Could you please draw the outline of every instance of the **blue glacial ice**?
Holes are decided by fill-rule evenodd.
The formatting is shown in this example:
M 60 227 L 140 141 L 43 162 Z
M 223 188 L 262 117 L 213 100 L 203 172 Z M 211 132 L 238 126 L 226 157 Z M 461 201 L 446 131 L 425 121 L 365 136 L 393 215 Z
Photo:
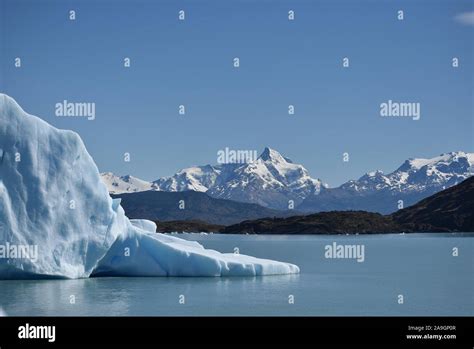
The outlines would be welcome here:
M 28 114 L 10 97 L 0 93 L 0 279 L 38 278 L 47 277 L 72 278 L 84 278 L 92 275 L 139 276 L 248 276 L 299 273 L 298 267 L 292 264 L 233 254 L 225 254 L 206 249 L 197 242 L 190 242 L 176 237 L 154 233 L 155 223 L 144 220 L 128 220 L 118 200 L 112 200 L 100 178 L 98 169 L 78 134 L 72 131 L 56 129 L 39 118 Z M 12 248 L 16 248 L 14 255 Z

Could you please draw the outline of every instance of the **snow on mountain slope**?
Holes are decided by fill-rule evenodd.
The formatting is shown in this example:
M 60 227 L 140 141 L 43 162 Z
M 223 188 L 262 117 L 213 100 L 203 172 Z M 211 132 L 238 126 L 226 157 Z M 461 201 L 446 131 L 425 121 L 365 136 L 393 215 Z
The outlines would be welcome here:
M 111 198 L 94 162 L 79 136 L 71 131 L 56 129 L 35 116 L 26 114 L 14 100 L 0 93 L 0 244 L 2 251 L 0 262 L 0 279 L 36 278 L 44 277 L 83 278 L 91 275 L 162 276 L 166 275 L 185 276 L 255 275 L 297 273 L 299 269 L 295 265 L 241 255 L 225 254 L 206 249 L 197 243 L 154 233 L 154 223 L 149 221 L 129 220 L 125 215 L 119 199 Z
M 357 209 L 362 209 L 386 213 L 397 207 L 395 197 L 406 200 L 405 204 L 412 204 L 423 198 L 446 188 L 457 184 L 474 174 L 474 153 L 466 153 L 461 151 L 442 154 L 432 158 L 416 158 L 407 160 L 396 170 L 386 175 L 380 170 L 367 173 L 357 180 L 351 180 L 336 188 L 329 188 L 318 179 L 313 179 L 302 165 L 296 164 L 273 149 L 266 148 L 256 161 L 241 164 L 237 163 L 191 167 L 182 170 L 170 177 L 165 177 L 150 183 L 129 176 L 117 177 L 110 174 L 102 174 L 103 180 L 107 183 L 110 192 L 115 194 L 150 190 L 173 192 L 193 190 L 206 193 L 212 197 L 249 203 L 254 203 L 274 209 L 287 210 L 291 199 L 295 207 L 307 211 Z M 358 197 L 372 196 L 370 203 L 361 201 Z
M 386 175 L 381 171 L 370 172 L 356 180 L 351 180 L 336 188 L 325 189 L 318 195 L 308 196 L 297 209 L 302 211 L 313 212 L 341 210 L 362 210 L 386 214 L 391 213 L 399 209 L 400 202 L 404 208 L 416 203 L 423 199 L 449 187 L 456 185 L 474 174 L 474 154 L 459 151 L 444 154 L 431 158 L 419 158 L 406 160 L 398 169 Z
M 184 191 L 191 190 L 201 192 L 206 192 L 209 188 L 213 186 L 217 178 L 221 172 L 221 168 L 209 165 L 192 167 L 181 170 L 171 177 L 164 177 L 153 182 L 154 185 L 163 191 L 168 191 L 172 192 L 177 191 Z
M 429 159 L 419 158 L 406 160 L 398 169 L 391 173 L 386 175 L 379 171 L 368 173 L 357 180 L 349 181 L 339 188 L 360 193 L 368 193 L 376 191 L 388 191 L 404 193 L 430 191 L 438 191 L 457 184 L 474 174 L 474 153 L 467 153 L 460 151 L 447 153 Z
M 114 194 L 119 194 L 131 192 L 138 192 L 150 190 L 158 190 L 159 188 L 153 183 L 145 181 L 135 177 L 129 175 L 123 176 L 117 176 L 110 172 L 100 174 L 102 180 L 106 185 L 109 193 Z
M 111 193 L 116 194 L 149 190 L 157 190 L 171 192 L 188 191 L 188 190 L 204 192 L 213 197 L 251 203 L 256 203 L 268 207 L 278 209 L 288 209 L 289 200 L 293 200 L 295 206 L 303 201 L 306 196 L 317 194 L 324 185 L 320 180 L 311 178 L 308 172 L 302 165 L 296 164 L 273 149 L 266 148 L 256 161 L 247 163 L 236 163 L 222 164 L 213 166 L 209 165 L 185 168 L 172 176 L 159 179 L 151 183 L 139 180 L 130 176 L 118 177 L 110 173 L 102 174 L 102 178 L 107 185 Z M 133 180 L 124 180 L 124 178 L 133 178 Z
M 222 178 L 218 177 L 214 185 L 209 189 L 208 194 L 214 197 L 246 202 L 256 203 L 265 206 L 278 209 L 288 209 L 289 200 L 293 200 L 296 205 L 303 201 L 306 196 L 318 193 L 323 185 L 320 180 L 311 178 L 307 170 L 301 165 L 295 164 L 290 160 L 284 157 L 274 149 L 266 148 L 255 162 L 238 165 L 222 165 L 222 172 L 226 174 Z

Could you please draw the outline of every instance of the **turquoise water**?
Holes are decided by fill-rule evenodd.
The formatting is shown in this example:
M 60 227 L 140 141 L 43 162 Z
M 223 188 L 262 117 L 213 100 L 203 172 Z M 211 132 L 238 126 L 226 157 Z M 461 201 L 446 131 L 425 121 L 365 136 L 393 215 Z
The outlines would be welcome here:
M 0 305 L 8 315 L 24 316 L 83 315 L 111 316 L 126 315 L 349 315 L 474 315 L 474 234 L 444 235 L 434 234 L 354 236 L 283 236 L 215 235 L 183 234 L 183 238 L 198 241 L 206 247 L 232 253 L 236 247 L 244 254 L 296 263 L 301 269 L 301 274 L 297 275 L 233 278 L 99 278 L 76 280 L 0 281 Z M 325 246 L 333 244 L 355 244 L 364 246 L 365 261 L 359 263 L 354 259 L 325 259 Z M 453 247 L 458 249 L 458 256 L 453 258 Z M 403 295 L 403 304 L 399 304 L 399 295 Z

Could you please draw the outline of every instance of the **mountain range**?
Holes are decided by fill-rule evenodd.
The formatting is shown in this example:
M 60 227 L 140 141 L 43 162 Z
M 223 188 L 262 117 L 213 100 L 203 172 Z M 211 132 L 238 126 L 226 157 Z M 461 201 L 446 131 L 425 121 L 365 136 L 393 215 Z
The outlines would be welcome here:
M 406 160 L 398 169 L 386 175 L 380 170 L 367 173 L 356 180 L 351 180 L 335 188 L 330 188 L 319 179 L 312 178 L 306 168 L 302 165 L 294 163 L 274 149 L 266 148 L 256 161 L 242 164 L 226 164 L 197 166 L 184 169 L 169 177 L 164 177 L 152 182 L 144 181 L 129 175 L 120 177 L 110 173 L 103 173 L 102 178 L 111 194 L 118 194 L 149 191 L 176 192 L 191 191 L 204 193 L 213 198 L 256 204 L 275 210 L 284 210 L 295 207 L 298 211 L 311 212 L 342 210 L 362 210 L 386 214 L 411 205 L 433 194 L 457 184 L 474 174 L 474 153 L 466 153 L 461 151 L 442 154 L 432 158 L 414 158 Z
M 474 177 L 470 177 L 459 184 L 431 196 L 410 207 L 398 211 L 389 215 L 363 211 L 341 211 L 321 212 L 308 215 L 300 215 L 284 218 L 266 218 L 255 220 L 249 220 L 220 229 L 220 233 L 247 234 L 260 233 L 265 234 L 330 234 L 395 233 L 428 232 L 474 232 Z
M 297 209 L 308 212 L 316 212 L 338 210 L 362 210 L 387 214 L 411 205 L 433 194 L 457 184 L 474 174 L 474 153 L 467 153 L 459 151 L 444 154 L 428 159 L 419 158 L 406 160 L 398 169 L 386 175 L 381 171 L 370 172 L 355 180 L 348 181 L 339 187 L 322 190 L 318 196 L 309 196 Z
M 305 198 L 311 195 L 317 195 L 325 185 L 320 180 L 312 178 L 304 166 L 294 163 L 289 159 L 284 157 L 274 149 L 266 148 L 255 161 L 241 164 L 237 163 L 198 166 L 182 169 L 172 176 L 161 178 L 152 182 L 147 182 L 129 175 L 120 177 L 110 173 L 102 173 L 102 179 L 106 184 L 111 194 L 120 194 L 128 192 L 139 192 L 149 190 L 171 192 L 193 191 L 206 193 L 211 197 L 255 204 L 274 209 L 287 210 L 291 199 L 294 207 L 303 202 Z

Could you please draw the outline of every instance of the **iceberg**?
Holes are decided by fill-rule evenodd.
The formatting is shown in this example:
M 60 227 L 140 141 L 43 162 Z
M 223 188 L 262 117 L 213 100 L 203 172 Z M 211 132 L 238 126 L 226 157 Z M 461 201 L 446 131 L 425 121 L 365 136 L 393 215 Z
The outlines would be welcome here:
M 297 273 L 299 270 L 297 266 L 291 264 L 256 258 L 249 256 L 231 253 L 224 254 L 213 250 L 206 249 L 199 243 L 182 239 L 172 236 L 156 233 L 156 225 L 151 221 L 140 220 L 140 222 L 132 222 L 132 226 L 128 228 L 127 234 L 120 235 L 94 271 L 92 276 L 253 276 Z M 154 228 L 146 230 L 141 227 L 150 228 L 153 223 Z
M 0 246 L 16 246 L 17 250 L 36 245 L 35 258 L 20 258 L 24 255 L 0 259 L 0 279 L 47 278 L 83 278 L 94 276 L 249 276 L 299 273 L 297 265 L 230 253 L 226 254 L 206 249 L 198 243 L 166 235 L 155 233 L 156 223 L 145 220 L 128 220 L 119 201 L 112 199 L 102 181 L 97 167 L 78 134 L 68 130 L 59 130 L 37 117 L 26 113 L 11 97 L 0 93 Z

